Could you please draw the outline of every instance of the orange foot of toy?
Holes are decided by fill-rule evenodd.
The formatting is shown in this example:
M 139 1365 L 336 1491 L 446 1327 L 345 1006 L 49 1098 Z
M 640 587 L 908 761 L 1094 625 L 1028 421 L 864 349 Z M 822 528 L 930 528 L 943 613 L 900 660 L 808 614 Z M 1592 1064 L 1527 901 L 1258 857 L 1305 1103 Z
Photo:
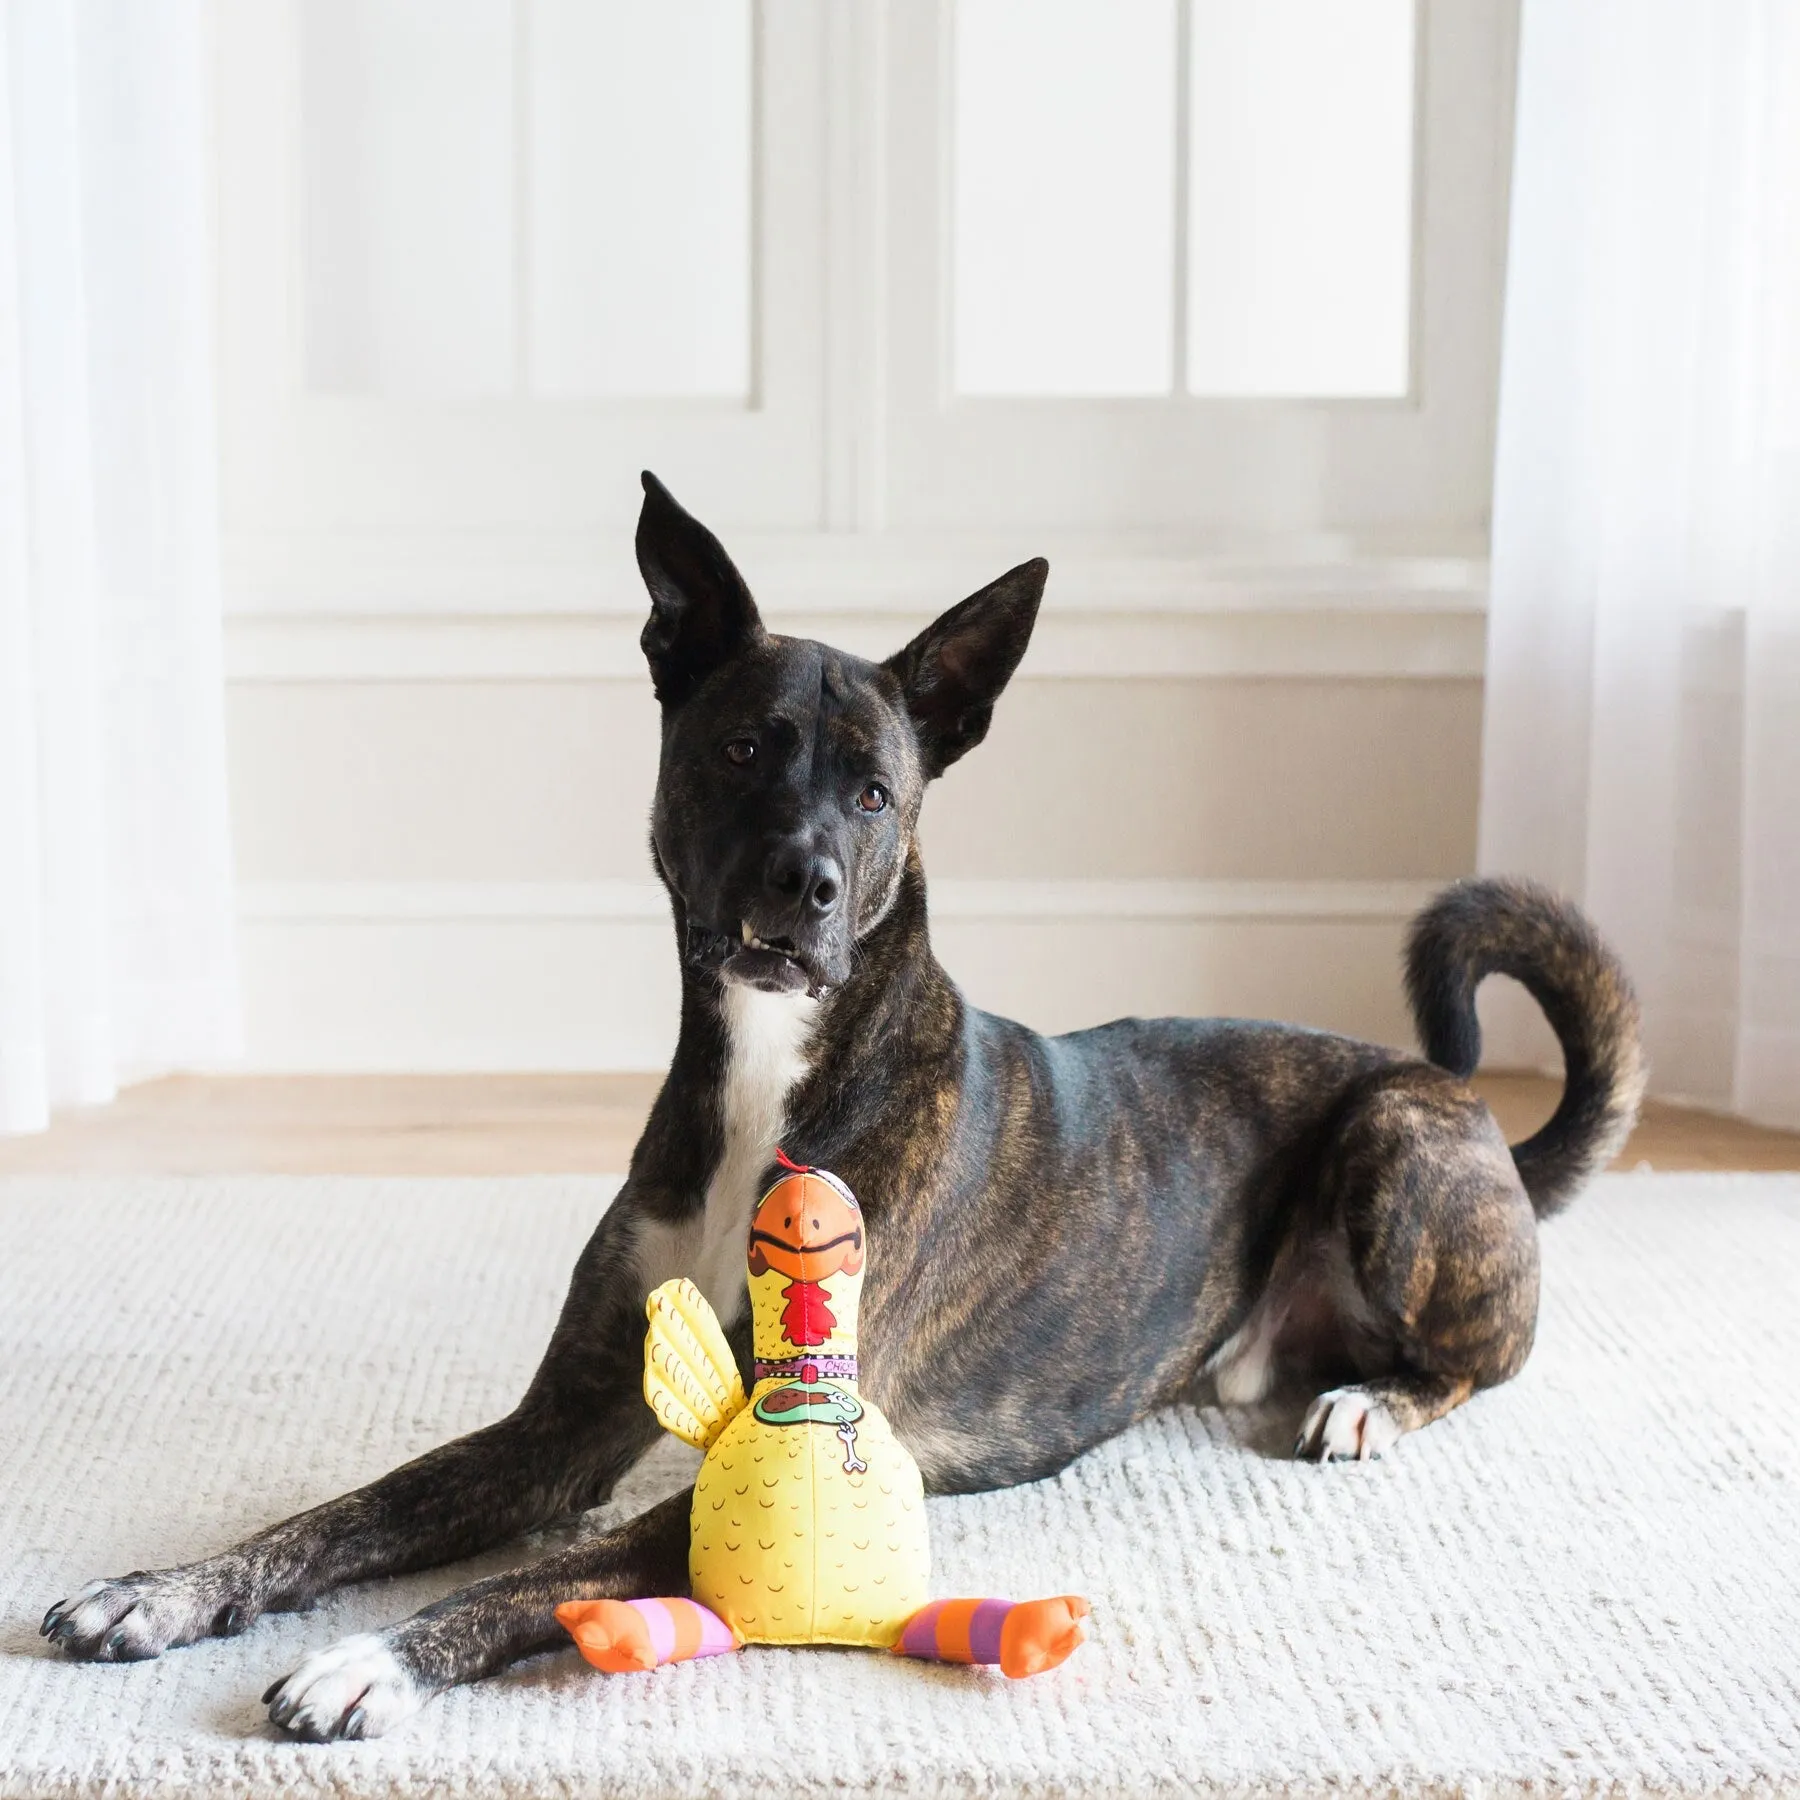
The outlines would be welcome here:
M 592 1665 L 611 1674 L 654 1669 L 659 1663 L 648 1622 L 641 1612 L 626 1602 L 609 1599 L 565 1602 L 554 1610 L 558 1622 L 568 1630 L 583 1657 Z
M 1087 1601 L 1079 1596 L 1063 1596 L 1015 1604 L 1004 1620 L 1000 1636 L 1000 1667 L 1007 1677 L 1024 1678 L 1059 1666 L 1086 1638 L 1084 1620 L 1090 1611 Z

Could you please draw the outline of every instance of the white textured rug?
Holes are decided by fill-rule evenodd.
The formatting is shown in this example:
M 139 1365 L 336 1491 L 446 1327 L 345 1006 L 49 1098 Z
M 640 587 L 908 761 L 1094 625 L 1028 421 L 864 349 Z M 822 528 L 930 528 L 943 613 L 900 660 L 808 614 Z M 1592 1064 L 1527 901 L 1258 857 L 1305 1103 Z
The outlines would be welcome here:
M 1317 1468 L 1285 1460 L 1299 1408 L 1170 1411 L 1036 1488 L 932 1503 L 940 1591 L 1083 1591 L 1093 1600 L 1093 1639 L 1059 1672 L 1027 1683 L 857 1653 L 760 1650 L 638 1678 L 604 1678 L 566 1652 L 437 1700 L 392 1739 L 330 1748 L 287 1743 L 264 1724 L 256 1695 L 312 1648 L 396 1617 L 520 1553 L 367 1587 L 147 1665 L 65 1664 L 36 1637 L 43 1608 L 91 1576 L 188 1558 L 356 1483 L 510 1405 L 546 1337 L 570 1262 L 614 1185 L 611 1181 L 18 1181 L 0 1185 L 0 1794 L 118 1796 L 175 1793 L 566 1795 L 1227 1791 L 1778 1792 L 1800 1782 L 1800 1178 L 1611 1177 L 1546 1232 L 1546 1296 L 1539 1347 L 1525 1375 L 1370 1465 Z M 680 1457 L 662 1453 L 625 1502 L 638 1506 L 681 1480 Z

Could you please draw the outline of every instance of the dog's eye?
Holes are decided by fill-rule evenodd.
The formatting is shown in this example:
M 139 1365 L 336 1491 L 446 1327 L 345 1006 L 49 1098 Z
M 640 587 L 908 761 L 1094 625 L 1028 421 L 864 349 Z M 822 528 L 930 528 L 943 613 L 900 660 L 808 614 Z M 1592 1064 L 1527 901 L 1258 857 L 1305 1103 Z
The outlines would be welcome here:
M 754 760 L 757 750 L 755 743 L 748 739 L 736 739 L 728 742 L 723 749 L 728 760 L 736 766 L 746 766 Z
M 871 783 L 862 790 L 857 803 L 866 813 L 875 814 L 884 810 L 890 802 L 887 790 L 879 784 Z

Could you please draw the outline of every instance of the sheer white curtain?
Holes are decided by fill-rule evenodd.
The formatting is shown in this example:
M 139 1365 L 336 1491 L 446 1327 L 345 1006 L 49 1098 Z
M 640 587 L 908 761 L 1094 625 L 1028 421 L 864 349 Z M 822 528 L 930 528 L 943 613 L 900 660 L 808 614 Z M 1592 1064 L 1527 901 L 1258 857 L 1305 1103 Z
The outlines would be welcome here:
M 201 0 L 5 0 L 0 6 L 0 1132 L 42 1128 L 53 1105 L 108 1100 L 123 1078 L 232 1055 L 238 1032 L 224 764 Z
M 1655 1090 L 1800 1127 L 1800 0 L 1525 0 L 1493 538 L 1493 580 L 1480 855 L 1484 869 L 1535 874 L 1582 898 L 1627 958 L 1643 994 Z M 1492 1060 L 1530 1060 L 1520 1016 L 1493 1009 Z

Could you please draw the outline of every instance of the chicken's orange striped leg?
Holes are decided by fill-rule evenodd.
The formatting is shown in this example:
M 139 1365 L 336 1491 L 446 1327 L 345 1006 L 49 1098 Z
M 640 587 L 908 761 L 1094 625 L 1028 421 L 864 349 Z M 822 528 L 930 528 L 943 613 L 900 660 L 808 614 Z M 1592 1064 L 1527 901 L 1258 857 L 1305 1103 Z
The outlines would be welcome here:
M 583 1656 L 597 1668 L 614 1673 L 653 1669 L 663 1664 L 726 1653 L 739 1647 L 730 1627 L 716 1614 L 688 1598 L 649 1599 L 626 1601 L 608 1599 L 568 1601 L 557 1607 L 555 1617 L 569 1632 Z
M 995 1599 L 957 1599 L 932 1602 L 911 1617 L 895 1647 L 896 1653 L 920 1659 L 998 1665 L 1008 1677 L 1026 1677 L 1058 1666 L 1084 1639 L 1088 1602 L 1077 1596 L 1062 1596 L 1019 1603 Z

